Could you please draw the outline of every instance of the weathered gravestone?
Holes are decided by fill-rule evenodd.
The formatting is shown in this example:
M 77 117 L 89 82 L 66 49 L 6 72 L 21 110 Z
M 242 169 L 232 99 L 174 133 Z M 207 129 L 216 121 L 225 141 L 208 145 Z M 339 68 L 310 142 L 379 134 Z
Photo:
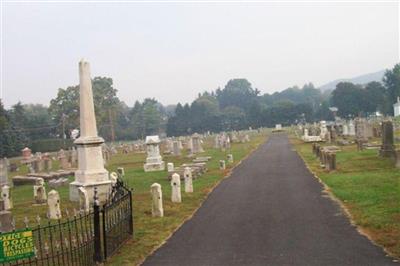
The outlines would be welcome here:
M 157 183 L 153 183 L 151 187 L 152 205 L 152 216 L 155 217 L 163 217 L 164 215 L 163 205 L 162 196 L 162 190 L 161 185 Z
M 46 204 L 47 200 L 47 196 L 45 187 L 44 186 L 44 179 L 42 178 L 38 178 L 36 179 L 36 183 L 33 187 L 33 192 L 34 196 L 35 204 L 41 205 L 42 204 Z
M 193 185 L 192 172 L 190 167 L 185 167 L 184 172 L 185 191 L 187 193 L 192 193 L 193 191 Z
M 179 156 L 181 155 L 181 151 L 180 148 L 179 143 L 178 141 L 174 141 L 173 144 L 173 155 L 175 156 Z
M 146 162 L 144 165 L 144 170 L 145 172 L 158 171 L 163 171 L 165 168 L 165 164 L 161 157 L 159 148 L 160 140 L 158 136 L 147 136 L 146 139 L 147 155 Z
M 60 165 L 60 168 L 64 170 L 68 169 L 69 168 L 69 164 L 67 156 L 65 153 L 65 152 L 62 148 L 58 153 L 58 157 Z
M 226 168 L 225 160 L 220 160 L 219 163 L 219 169 L 221 170 L 225 170 Z
M 48 218 L 57 220 L 62 218 L 60 206 L 60 197 L 58 192 L 54 190 L 51 190 L 48 194 Z
M 167 163 L 167 171 L 169 172 L 173 172 L 174 170 L 174 165 L 171 161 L 170 163 Z
M 379 152 L 380 156 L 385 157 L 391 157 L 395 156 L 394 136 L 393 129 L 393 125 L 391 121 L 383 121 L 382 124 L 382 144 L 381 148 Z
M 44 171 L 49 172 L 52 168 L 52 159 L 50 157 L 49 153 L 45 153 L 42 157 L 44 165 Z
M 81 187 L 78 188 L 79 200 L 79 204 L 80 210 L 86 213 L 89 213 L 90 209 L 90 202 L 88 193 L 85 188 Z
M 8 185 L 4 185 L 1 189 L 1 196 L 3 204 L 3 209 L 7 211 L 8 210 L 12 209 L 12 203 L 10 193 L 10 187 Z
M 234 154 L 229 154 L 228 153 L 227 158 L 228 163 L 233 163 L 234 162 L 233 155 Z
M 171 201 L 175 203 L 181 203 L 181 183 L 179 174 L 176 173 L 172 175 L 171 182 L 172 191 L 171 196 Z
M 201 142 L 200 135 L 196 133 L 192 136 L 192 153 L 194 154 L 199 153 L 204 151 L 201 145 Z

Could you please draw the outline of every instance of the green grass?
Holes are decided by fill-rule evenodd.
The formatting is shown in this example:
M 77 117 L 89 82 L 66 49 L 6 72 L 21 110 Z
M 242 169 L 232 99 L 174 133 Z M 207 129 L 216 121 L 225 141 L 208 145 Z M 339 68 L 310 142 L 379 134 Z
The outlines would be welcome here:
M 342 150 L 337 153 L 337 170 L 332 172 L 328 173 L 321 168 L 318 160 L 312 153 L 311 144 L 307 144 L 297 139 L 291 138 L 292 142 L 311 170 L 328 186 L 330 190 L 344 205 L 349 211 L 355 224 L 372 239 L 378 244 L 382 246 L 392 255 L 398 258 L 400 257 L 400 170 L 394 167 L 394 163 L 392 159 L 378 157 L 378 150 L 371 150 L 357 151 L 355 145 L 340 147 Z
M 194 193 L 182 193 L 182 203 L 178 204 L 171 203 L 171 188 L 166 171 L 144 173 L 143 166 L 146 155 L 142 153 L 117 154 L 112 157 L 107 166 L 108 171 L 116 171 L 117 167 L 125 167 L 125 181 L 133 190 L 134 232 L 134 238 L 128 241 L 113 257 L 109 259 L 108 264 L 115 265 L 137 265 L 155 249 L 159 246 L 187 219 L 193 214 L 218 182 L 222 180 L 238 162 L 244 158 L 260 144 L 266 141 L 267 132 L 251 135 L 249 143 L 233 143 L 231 149 L 224 152 L 213 148 L 214 139 L 208 138 L 203 145 L 205 152 L 197 155 L 213 157 L 207 164 L 208 171 L 202 176 L 193 181 Z M 44 221 L 47 211 L 47 205 L 41 206 L 33 206 L 33 189 L 31 185 L 25 185 L 12 188 L 12 196 L 14 207 L 12 211 L 17 223 L 17 228 L 23 227 L 23 217 L 28 217 L 31 222 L 29 226 L 36 226 L 35 219 L 38 214 Z M 151 213 L 151 205 L 150 186 L 156 182 L 161 184 L 163 193 L 164 213 L 164 218 L 152 218 Z M 60 194 L 62 210 L 68 209 L 72 214 L 72 209 L 77 207 L 76 203 L 69 202 L 69 187 L 65 186 L 57 189 Z M 170 155 L 163 155 L 164 163 L 173 162 L 176 168 L 185 162 L 189 162 L 193 159 L 187 158 L 185 152 L 177 158 Z M 226 159 L 228 153 L 232 153 L 234 157 L 234 164 L 226 164 L 227 169 L 223 171 L 219 170 L 219 160 Z M 27 173 L 27 167 L 21 167 L 19 172 L 10 174 L 10 177 Z M 53 162 L 53 168 L 58 169 L 58 162 Z M 51 190 L 46 186 L 47 193 Z M 74 177 L 70 177 L 71 182 Z

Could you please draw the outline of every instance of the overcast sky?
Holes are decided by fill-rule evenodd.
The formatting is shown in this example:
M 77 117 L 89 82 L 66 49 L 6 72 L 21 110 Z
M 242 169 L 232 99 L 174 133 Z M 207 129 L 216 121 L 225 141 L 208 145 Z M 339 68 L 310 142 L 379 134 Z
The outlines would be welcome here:
M 7 107 L 18 102 L 48 104 L 50 99 L 55 97 L 58 89 L 78 84 L 78 62 L 82 57 L 91 63 L 92 76 L 105 76 L 113 78 L 119 97 L 129 105 L 148 97 L 153 97 L 165 104 L 193 101 L 198 92 L 223 87 L 230 78 L 246 78 L 263 93 L 279 91 L 296 84 L 300 85 L 311 81 L 317 86 L 338 78 L 348 78 L 389 68 L 399 61 L 399 9 L 397 3 L 236 3 L 12 3 L 3 3 L 2 20 L 3 70 L 2 91 L 3 101 Z

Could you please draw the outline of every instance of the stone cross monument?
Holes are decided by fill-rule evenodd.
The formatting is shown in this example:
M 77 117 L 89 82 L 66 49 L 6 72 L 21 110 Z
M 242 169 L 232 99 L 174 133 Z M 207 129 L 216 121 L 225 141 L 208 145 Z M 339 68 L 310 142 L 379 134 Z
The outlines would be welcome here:
M 80 137 L 73 142 L 76 144 L 78 153 L 78 168 L 75 174 L 75 181 L 70 184 L 70 201 L 79 201 L 78 187 L 83 187 L 88 193 L 89 199 L 93 200 L 94 188 L 97 187 L 98 197 L 101 202 L 105 201 L 111 184 L 109 177 L 108 172 L 104 167 L 102 152 L 102 145 L 104 142 L 103 138 L 98 136 L 94 108 L 92 86 L 90 74 L 90 68 L 89 63 L 82 60 L 79 64 L 80 88 Z

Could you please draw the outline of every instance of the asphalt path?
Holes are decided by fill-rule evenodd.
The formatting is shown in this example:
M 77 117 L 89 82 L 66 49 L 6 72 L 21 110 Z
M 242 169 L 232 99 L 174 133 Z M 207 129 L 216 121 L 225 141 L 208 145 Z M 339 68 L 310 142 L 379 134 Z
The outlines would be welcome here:
M 286 135 L 278 134 L 270 137 L 267 143 L 263 144 L 236 168 L 230 176 L 218 185 L 191 219 L 182 225 L 163 246 L 145 260 L 144 265 L 183 265 L 187 266 L 196 265 L 365 265 L 400 265 L 392 262 L 391 258 L 386 256 L 382 249 L 374 245 L 365 237 L 358 233 L 336 203 L 324 194 L 323 187 L 309 171 L 291 145 Z

